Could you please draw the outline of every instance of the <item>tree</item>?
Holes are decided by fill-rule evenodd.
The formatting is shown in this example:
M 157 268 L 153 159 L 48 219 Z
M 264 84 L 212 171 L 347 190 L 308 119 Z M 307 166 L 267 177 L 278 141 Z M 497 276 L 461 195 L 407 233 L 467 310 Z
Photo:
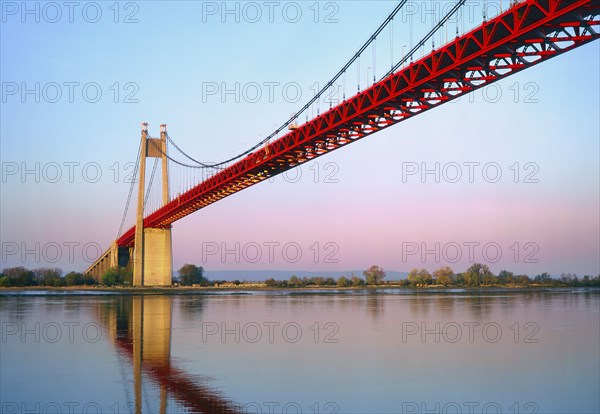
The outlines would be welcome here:
M 33 271 L 38 284 L 45 286 L 61 286 L 64 282 L 61 277 L 62 270 L 58 268 L 38 268 Z
M 66 277 L 64 279 L 66 285 L 69 286 L 74 286 L 83 285 L 85 280 L 82 274 L 81 273 L 73 272 L 73 271 L 64 276 Z
M 411 285 L 415 286 L 420 285 L 431 284 L 433 280 L 431 274 L 425 269 L 419 270 L 415 268 L 409 272 L 408 277 L 408 281 Z
M 425 269 L 419 270 L 415 268 L 410 271 L 408 275 L 408 281 L 411 285 L 415 286 L 420 285 L 431 284 L 433 279 L 430 273 Z
M 579 286 L 579 279 L 576 273 L 575 275 L 574 273 L 573 277 L 572 286 Z
M 361 278 L 355 275 L 354 274 L 351 278 L 352 286 L 357 287 L 363 286 L 365 285 L 365 281 Z
M 302 282 L 300 278 L 297 277 L 299 276 L 293 275 L 292 275 L 289 280 L 288 285 L 291 287 L 300 287 L 302 284 Z
M 107 286 L 122 285 L 124 282 L 123 271 L 117 266 L 109 268 L 100 278 L 102 284 Z M 66 279 L 69 275 L 65 276 L 65 280 Z
M 94 278 L 94 277 L 88 274 L 83 276 L 84 277 L 83 284 L 86 285 L 95 285 L 98 283 L 97 282 Z M 127 272 L 127 278 L 126 276 L 125 280 L 128 281 L 130 285 L 132 282 L 132 272 Z
M 312 285 L 323 286 L 325 283 L 325 279 L 322 277 L 318 276 L 316 277 L 312 277 L 310 280 L 310 284 Z
M 116 267 L 115 267 L 108 269 L 101 277 L 101 283 L 107 286 L 112 286 L 122 284 L 122 280 L 120 274 L 120 273 Z
M 398 280 L 398 285 L 401 287 L 406 287 L 410 285 L 410 282 L 406 279 L 402 279 Z
M 275 287 L 279 284 L 278 283 L 275 279 L 271 278 L 265 280 L 265 285 L 268 287 Z
M 489 269 L 487 265 L 482 264 L 478 263 L 474 263 L 467 271 L 463 273 L 464 280 L 467 286 L 479 286 L 482 282 L 484 283 L 488 282 L 493 275 Z
M 431 274 L 425 269 L 421 269 L 419 272 L 419 277 L 421 281 L 421 283 L 427 285 L 431 284 L 433 279 L 432 278 Z
M 344 276 L 340 276 L 337 281 L 337 286 L 342 287 L 348 287 L 352 285 L 352 283 L 348 278 Z
M 514 283 L 514 275 L 511 271 L 503 270 L 499 272 L 497 279 L 499 284 L 504 285 Z
M 535 283 L 544 284 L 548 284 L 552 282 L 552 279 L 550 275 L 546 272 L 543 273 L 536 276 L 535 275 L 534 281 Z
M 573 277 L 572 277 L 571 273 L 566 274 L 566 276 L 564 272 L 562 274 L 561 272 L 560 280 L 565 284 L 571 284 L 572 282 Z
M 198 267 L 192 264 L 184 264 L 179 270 L 179 279 L 181 284 L 186 286 L 197 284 L 207 284 L 208 280 L 203 276 L 204 270 L 202 266 Z
M 435 271 L 434 271 L 433 275 L 437 284 L 443 285 L 448 286 L 446 285 L 451 285 L 453 282 L 453 271 L 450 267 L 446 266 L 445 266 Z
M 419 270 L 415 268 L 412 268 L 408 275 L 408 280 L 410 284 L 414 286 L 420 284 L 421 284 L 419 273 Z
M 20 267 L 8 268 L 3 271 L 4 275 L 9 278 L 11 285 L 16 286 L 31 286 L 35 284 L 34 276 L 33 272 L 27 269 L 22 266 L 18 266 Z
M 497 280 L 496 276 L 490 271 L 486 272 L 484 272 L 482 276 L 482 284 L 488 286 L 490 286 L 496 284 Z
M 377 285 L 382 283 L 386 275 L 385 271 L 381 267 L 374 265 L 362 273 L 366 279 L 366 283 L 370 285 Z
M 133 272 L 123 267 L 116 266 L 111 268 L 102 275 L 100 279 L 101 283 L 107 286 L 122 285 L 131 285 L 133 281 Z M 94 284 L 96 283 L 94 279 L 89 277 L 83 277 L 82 284 Z M 66 279 L 69 275 L 65 276 L 65 280 Z

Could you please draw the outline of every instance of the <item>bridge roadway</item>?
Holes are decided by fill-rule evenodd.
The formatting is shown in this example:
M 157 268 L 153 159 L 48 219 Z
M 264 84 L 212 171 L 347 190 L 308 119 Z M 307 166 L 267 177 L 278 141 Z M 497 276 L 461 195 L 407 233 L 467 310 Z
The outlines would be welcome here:
M 228 196 L 290 169 L 480 88 L 599 38 L 599 2 L 590 0 L 525 0 L 492 19 L 383 79 L 341 103 L 224 169 L 171 201 L 144 218 L 143 228 L 169 228 L 176 221 Z M 135 225 L 124 233 L 86 272 L 103 267 L 106 262 L 116 263 L 120 254 L 135 244 Z M 568 77 L 556 81 L 565 82 Z
M 513 7 L 504 13 L 478 27 L 351 98 L 216 174 L 144 218 L 144 227 L 165 228 L 180 219 L 223 198 L 308 161 L 332 151 L 479 88 L 598 38 L 598 33 L 583 34 L 580 30 L 588 25 L 581 18 L 598 12 L 599 3 L 588 0 L 529 0 Z M 115 242 L 120 246 L 133 246 L 135 227 L 131 227 Z M 574 34 L 563 38 L 549 35 L 558 28 L 574 28 Z M 599 20 L 593 22 L 598 27 Z

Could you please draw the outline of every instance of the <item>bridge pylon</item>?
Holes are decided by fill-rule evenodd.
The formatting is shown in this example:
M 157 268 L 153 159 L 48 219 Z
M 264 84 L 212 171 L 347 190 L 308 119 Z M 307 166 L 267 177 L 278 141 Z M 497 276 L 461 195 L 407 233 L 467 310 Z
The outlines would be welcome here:
M 161 158 L 162 164 L 162 205 L 169 203 L 168 163 L 167 156 L 167 137 L 166 124 L 160 125 L 160 139 L 148 138 L 148 123 L 142 123 L 140 152 L 138 198 L 136 217 L 135 240 L 133 259 L 133 286 L 161 286 L 172 285 L 172 246 L 171 227 L 165 228 L 144 228 L 145 175 L 146 165 L 146 158 Z

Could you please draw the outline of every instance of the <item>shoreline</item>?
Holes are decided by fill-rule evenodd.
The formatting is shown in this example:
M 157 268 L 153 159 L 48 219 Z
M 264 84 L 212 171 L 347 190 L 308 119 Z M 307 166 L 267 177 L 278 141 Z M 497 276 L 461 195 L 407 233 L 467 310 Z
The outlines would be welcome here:
M 383 293 L 389 290 L 402 290 L 413 293 L 452 293 L 475 292 L 485 293 L 510 292 L 526 292 L 588 290 L 592 292 L 600 293 L 600 288 L 592 286 L 588 287 L 553 286 L 540 285 L 532 286 L 481 286 L 475 287 L 453 286 L 411 286 L 387 285 L 352 287 L 322 286 L 298 287 L 269 287 L 259 284 L 242 286 L 180 286 L 136 287 L 126 286 L 122 287 L 94 286 L 78 286 L 60 287 L 48 286 L 0 287 L 0 297 L 4 294 L 17 295 L 21 292 L 31 295 L 37 292 L 52 292 L 56 294 L 65 293 L 65 294 L 109 293 L 125 295 L 166 294 L 208 294 L 217 292 L 245 294 L 245 292 L 281 292 L 286 295 L 301 294 L 316 294 L 361 291 L 379 291 Z

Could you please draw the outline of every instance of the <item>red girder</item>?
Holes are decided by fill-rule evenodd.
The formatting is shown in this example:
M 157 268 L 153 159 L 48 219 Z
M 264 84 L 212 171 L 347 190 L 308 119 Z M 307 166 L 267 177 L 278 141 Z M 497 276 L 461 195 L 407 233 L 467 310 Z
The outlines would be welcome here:
M 145 227 L 168 227 L 174 222 L 212 203 L 261 181 L 437 106 L 479 88 L 594 40 L 598 39 L 599 7 L 593 0 L 528 0 L 512 7 L 505 12 L 375 84 L 324 113 L 209 178 L 143 219 Z M 132 227 L 117 240 L 118 246 L 130 246 L 134 244 L 135 227 Z

